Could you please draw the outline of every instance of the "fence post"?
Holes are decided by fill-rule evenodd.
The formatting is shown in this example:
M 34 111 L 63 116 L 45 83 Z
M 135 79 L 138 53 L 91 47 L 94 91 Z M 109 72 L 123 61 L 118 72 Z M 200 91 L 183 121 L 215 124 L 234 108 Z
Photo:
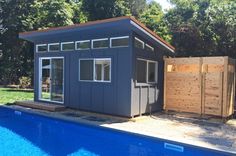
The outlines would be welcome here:
M 204 111 L 204 100 L 205 102 L 204 97 L 204 89 L 205 85 L 204 87 L 205 80 L 204 82 L 205 78 L 204 70 L 203 67 L 204 69 L 203 63 L 203 59 L 204 58 L 200 57 L 199 62 L 199 77 L 200 89 L 200 93 L 201 107 L 201 113 L 200 111 L 201 116 L 203 115 Z

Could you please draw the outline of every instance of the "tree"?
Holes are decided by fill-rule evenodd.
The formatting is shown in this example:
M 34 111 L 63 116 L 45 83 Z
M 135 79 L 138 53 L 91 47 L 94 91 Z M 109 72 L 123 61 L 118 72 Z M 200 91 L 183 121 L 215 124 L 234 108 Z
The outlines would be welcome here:
M 234 48 L 235 46 L 235 37 L 234 33 L 236 29 L 235 26 L 236 19 L 235 7 L 236 1 L 224 0 L 221 1 L 217 0 L 201 0 L 197 1 L 193 0 L 170 0 L 175 6 L 173 9 L 169 10 L 165 17 L 167 20 L 173 36 L 173 43 L 176 48 L 177 52 L 179 56 L 201 56 L 218 55 L 222 55 L 235 56 Z
M 236 50 L 235 52 L 236 44 L 236 1 L 232 1 L 226 0 L 225 1 L 221 1 L 219 4 L 216 0 L 215 2 L 210 4 L 209 8 L 206 11 L 206 15 L 208 18 L 209 23 L 206 30 L 211 33 L 212 39 L 216 44 L 217 45 L 215 50 L 221 54 L 221 55 L 225 55 L 230 56 L 236 58 Z
M 147 5 L 147 4 L 146 0 L 125 0 L 126 3 L 125 4 L 126 7 L 129 8 L 131 15 L 136 17 L 137 19 L 141 13 L 146 9 Z
M 31 74 L 32 76 L 32 70 L 30 66 L 32 66 L 32 59 L 33 55 L 29 44 L 26 45 L 26 42 L 20 41 L 18 38 L 18 32 L 22 31 L 24 30 L 24 26 L 22 21 L 20 20 L 27 15 L 31 7 L 31 3 L 33 3 L 33 0 L 31 1 L 24 1 L 22 0 L 21 2 L 13 0 L 9 1 L 10 0 L 4 0 L 6 1 L 1 1 L 1 5 L 3 10 L 1 16 L 3 19 L 2 23 L 4 27 L 8 28 L 7 32 L 0 36 L 0 42 L 2 42 L 2 46 L 3 54 L 0 63 L 0 82 L 6 84 L 11 83 L 18 80 L 18 76 L 21 74 L 26 74 L 24 75 Z M 21 46 L 24 45 L 26 46 Z
M 170 33 L 169 35 L 169 30 L 166 23 L 165 24 L 164 14 L 160 5 L 157 3 L 153 1 L 154 2 L 149 3 L 147 7 L 145 9 L 139 16 L 140 16 L 139 20 L 143 23 L 149 28 L 155 32 L 164 39 L 169 42 L 170 42 L 171 38 Z
M 82 3 L 82 8 L 84 12 L 85 12 L 87 16 L 89 21 L 104 19 L 121 16 L 128 15 L 130 14 L 130 10 L 125 6 L 125 1 L 121 0 L 111 0 L 107 1 L 101 0 L 83 0 Z
M 81 3 L 73 1 L 63 0 L 43 0 L 20 0 L 22 1 L 14 0 L 5 0 L 1 2 L 1 6 L 3 10 L 1 16 L 3 20 L 2 23 L 4 27 L 8 28 L 7 32 L 0 36 L 0 41 L 3 45 L 2 44 L 3 55 L 0 62 L 0 83 L 4 84 L 17 83 L 19 77 L 24 76 L 33 76 L 33 45 L 28 42 L 20 40 L 18 37 L 19 32 L 41 29 L 51 27 L 69 25 L 73 24 L 75 20 L 75 22 L 84 22 L 86 19 L 80 10 Z

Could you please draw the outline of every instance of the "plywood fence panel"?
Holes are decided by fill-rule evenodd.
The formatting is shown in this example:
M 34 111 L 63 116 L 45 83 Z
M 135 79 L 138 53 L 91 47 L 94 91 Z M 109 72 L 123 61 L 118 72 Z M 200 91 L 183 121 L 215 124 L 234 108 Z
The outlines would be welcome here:
M 228 57 L 206 57 L 202 57 L 203 63 L 204 64 L 220 64 L 224 65 L 225 59 L 226 58 L 228 59 Z
M 227 57 L 193 57 L 189 58 L 165 58 L 164 89 L 164 109 L 185 112 L 191 112 L 201 114 L 212 115 L 226 117 L 232 114 L 235 101 L 235 60 L 231 59 Z
M 199 82 L 200 77 L 199 76 L 199 64 L 200 58 L 181 58 L 179 59 L 166 59 L 166 65 L 165 65 L 167 69 L 165 71 L 165 95 L 166 97 L 164 106 L 166 110 L 172 110 L 185 112 L 189 112 L 200 113 L 201 111 L 201 99 L 200 94 L 201 90 Z
M 205 83 L 204 92 L 202 95 L 205 97 L 204 106 L 205 108 L 203 113 L 205 114 L 212 115 L 221 116 L 222 112 L 222 96 L 223 92 L 222 88 L 223 78 L 222 73 L 214 72 L 216 73 L 206 73 L 205 80 L 204 79 Z
M 228 103 L 229 105 L 227 110 L 230 111 L 226 113 L 231 114 L 235 113 L 234 112 L 235 104 L 235 89 L 236 75 L 235 71 L 236 61 L 233 59 L 229 58 L 228 63 L 229 64 L 228 67 L 228 76 L 229 74 L 228 79 L 228 92 L 227 96 L 228 94 Z

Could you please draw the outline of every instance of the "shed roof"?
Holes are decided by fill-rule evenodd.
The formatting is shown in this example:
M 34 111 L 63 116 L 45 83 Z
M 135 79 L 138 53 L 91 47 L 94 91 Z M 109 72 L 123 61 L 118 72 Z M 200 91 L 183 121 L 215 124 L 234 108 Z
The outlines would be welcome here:
M 55 27 L 44 29 L 33 31 L 23 32 L 19 33 L 19 37 L 25 39 L 28 37 L 33 35 L 34 34 L 39 34 L 56 31 L 73 29 L 75 28 L 79 28 L 93 25 L 112 22 L 123 20 L 130 20 L 132 25 L 133 25 L 148 35 L 149 35 L 162 45 L 168 49 L 172 52 L 176 51 L 175 50 L 175 48 L 159 36 L 154 32 L 152 31 L 143 24 L 137 20 L 132 16 L 121 16 L 123 17 L 118 17 L 101 20 L 86 22 L 88 23 L 83 23 L 71 25 L 59 27 Z

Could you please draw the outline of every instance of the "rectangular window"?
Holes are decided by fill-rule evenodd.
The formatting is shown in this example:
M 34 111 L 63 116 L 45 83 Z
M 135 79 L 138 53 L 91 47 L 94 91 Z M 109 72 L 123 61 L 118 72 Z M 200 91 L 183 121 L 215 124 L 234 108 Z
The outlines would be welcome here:
M 55 52 L 60 50 L 60 46 L 59 45 L 61 44 L 57 43 L 50 43 L 52 44 L 48 44 L 48 51 L 51 52 Z
M 136 37 L 135 36 L 134 45 L 135 47 L 140 49 L 144 49 L 144 42 Z
M 93 49 L 108 48 L 109 44 L 109 42 L 108 38 L 104 38 L 106 39 L 98 39 L 92 40 L 92 47 Z
M 157 62 L 155 61 L 146 60 L 142 59 L 137 59 L 136 72 L 136 77 L 137 83 L 156 83 L 157 81 Z
M 145 44 L 145 48 L 148 52 L 149 51 L 153 52 L 154 51 L 154 47 L 151 46 L 147 44 Z
M 129 36 L 124 36 L 122 37 L 116 37 L 110 38 L 110 46 L 111 48 L 120 47 L 128 47 L 129 43 Z
M 80 80 L 84 81 L 88 81 L 105 82 L 110 82 L 111 80 L 111 60 L 110 58 L 107 58 L 103 59 L 83 59 L 79 60 L 79 68 L 80 72 L 79 74 Z
M 137 81 L 139 83 L 146 83 L 147 82 L 146 78 L 148 77 L 146 76 L 147 70 L 147 62 L 144 60 L 137 60 L 137 70 L 136 68 L 137 73 L 136 71 Z
M 95 59 L 95 81 L 110 81 L 110 69 L 111 63 L 110 59 Z
M 91 80 L 92 82 L 93 78 L 93 67 L 94 65 L 93 60 L 80 60 L 79 68 L 80 70 L 80 80 Z
M 83 50 L 90 49 L 91 45 L 90 44 L 90 40 L 86 40 L 82 41 L 77 41 L 75 42 L 76 46 L 76 50 Z
M 148 65 L 148 83 L 155 83 L 157 79 L 157 63 L 155 62 L 150 62 L 149 60 Z
M 74 42 L 64 42 L 62 43 L 61 44 L 61 51 L 70 51 L 74 50 L 74 45 L 75 47 Z
M 47 52 L 47 44 L 39 44 L 41 45 L 36 45 L 36 52 Z

